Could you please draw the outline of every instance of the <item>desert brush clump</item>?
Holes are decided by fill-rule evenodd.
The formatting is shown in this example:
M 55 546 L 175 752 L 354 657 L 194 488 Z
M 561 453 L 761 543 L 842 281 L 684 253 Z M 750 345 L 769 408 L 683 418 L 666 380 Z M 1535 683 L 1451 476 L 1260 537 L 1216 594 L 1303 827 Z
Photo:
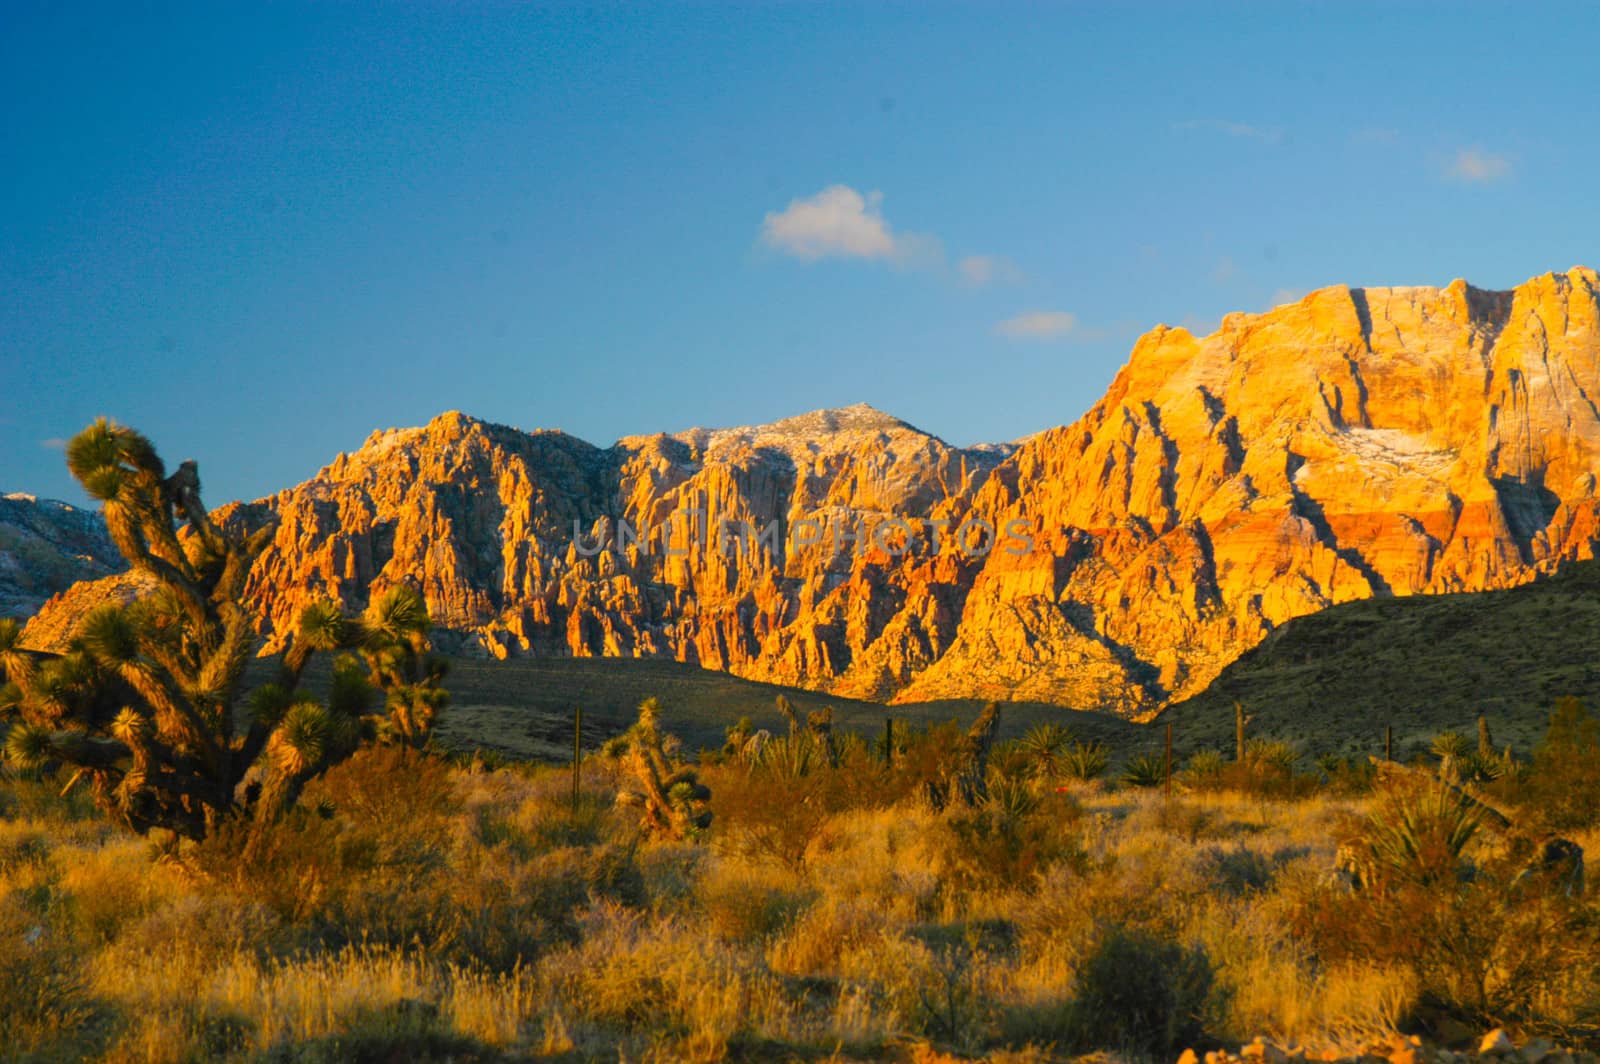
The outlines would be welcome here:
M 82 781 L 109 815 L 141 835 L 157 828 L 197 841 L 240 813 L 266 823 L 294 804 L 305 783 L 355 751 L 364 739 L 387 734 L 416 747 L 425 742 L 435 714 L 445 703 L 442 660 L 427 655 L 428 612 L 419 594 L 401 585 L 376 596 L 364 616 L 352 617 L 327 601 L 306 607 L 275 681 L 245 691 L 245 668 L 258 642 L 243 592 L 245 578 L 274 529 L 217 525 L 202 503 L 198 467 L 190 460 L 170 474 L 147 438 L 102 418 L 72 439 L 67 448 L 68 468 L 89 494 L 102 501 L 107 530 L 132 568 L 148 577 L 155 589 L 128 604 L 99 605 L 80 620 L 66 653 L 46 654 L 23 649 L 16 621 L 0 621 L 0 664 L 8 681 L 0 691 L 0 719 L 11 718 L 5 759 L 17 768 L 62 765 L 70 787 Z M 314 651 L 357 650 L 367 665 L 346 654 L 337 661 L 328 698 L 318 699 L 300 690 L 301 673 Z
M 1373 787 L 1356 792 L 1295 763 L 1297 791 L 1198 786 L 1217 763 L 1247 780 L 1238 762 L 1210 755 L 1176 773 L 1172 793 L 1041 768 L 1040 747 L 1070 754 L 1071 743 L 990 743 L 981 788 L 957 782 L 972 769 L 971 721 L 895 729 L 892 752 L 796 715 L 795 727 L 749 751 L 754 731 L 696 761 L 664 734 L 674 708 L 656 702 L 613 751 L 561 767 L 438 758 L 402 742 L 370 744 L 306 781 L 300 799 L 263 830 L 233 819 L 178 855 L 129 836 L 83 796 L 28 768 L 0 786 L 0 953 L 0 1057 L 174 1061 L 205 1059 L 954 1059 L 1170 1058 L 1186 1047 L 1239 1046 L 1257 1035 L 1318 1050 L 1353 1049 L 1407 1030 L 1478 1033 L 1492 1022 L 1568 1044 L 1583 1041 L 1600 989 L 1596 902 L 1558 874 L 1528 874 L 1544 838 L 1532 790 L 1512 801 L 1439 779 L 1437 767 L 1372 769 Z M 640 806 L 636 751 L 649 762 L 666 802 L 687 768 L 698 791 L 675 815 L 715 812 L 691 832 L 663 827 Z M 1363 855 L 1358 885 L 1333 874 L 1341 846 Z

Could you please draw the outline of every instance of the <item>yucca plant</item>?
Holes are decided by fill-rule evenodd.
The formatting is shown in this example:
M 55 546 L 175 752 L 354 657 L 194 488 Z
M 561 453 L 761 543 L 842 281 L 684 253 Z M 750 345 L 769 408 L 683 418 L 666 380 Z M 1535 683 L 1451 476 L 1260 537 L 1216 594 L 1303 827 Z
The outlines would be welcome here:
M 793 780 L 807 776 L 824 761 L 816 741 L 809 733 L 801 731 L 772 739 L 762 746 L 752 764 L 753 769 L 758 767 L 777 780 Z
M 365 618 L 348 617 L 330 603 L 313 604 L 303 612 L 276 681 L 245 693 L 243 671 L 257 643 L 253 620 L 241 596 L 246 576 L 274 530 L 217 526 L 202 504 L 197 466 L 190 460 L 169 476 L 150 441 L 132 430 L 101 418 L 72 440 L 67 449 L 68 468 L 90 494 L 103 501 L 107 531 L 131 566 L 154 579 L 156 590 L 127 605 L 103 604 L 82 617 L 64 654 L 24 651 L 16 622 L 0 622 L 0 665 L 9 680 L 0 713 L 14 718 L 6 742 L 7 758 L 21 768 L 61 764 L 72 771 L 67 787 L 86 781 L 100 807 L 137 833 L 163 828 L 188 839 L 204 838 L 225 818 L 246 813 L 265 823 L 293 804 L 305 782 L 354 751 L 362 739 L 387 726 L 418 743 L 444 700 L 435 666 L 423 666 L 428 610 L 414 590 L 397 587 L 378 600 Z M 323 702 L 299 690 L 300 675 L 315 650 L 357 649 L 369 658 L 370 676 L 352 660 L 336 664 L 330 697 Z M 376 718 L 370 710 L 384 694 L 393 700 L 387 718 Z
M 1096 742 L 1086 743 L 1078 741 L 1060 755 L 1060 764 L 1062 775 L 1068 778 L 1084 782 L 1100 777 L 1106 770 L 1109 763 L 1109 752 L 1103 744 Z
M 1460 732 L 1449 730 L 1436 735 L 1430 745 L 1431 752 L 1442 761 L 1448 759 L 1458 763 L 1475 751 L 1474 743 Z
M 1185 765 L 1184 774 L 1191 783 L 1200 788 L 1215 788 L 1221 784 L 1228 769 L 1229 761 L 1221 752 L 1213 749 L 1202 749 L 1191 755 Z
M 1246 747 L 1246 762 L 1256 769 L 1269 771 L 1287 777 L 1293 773 L 1300 757 L 1299 751 L 1291 744 L 1285 741 L 1256 738 L 1248 741 Z
M 1035 791 L 1026 781 L 1013 778 L 1001 778 L 991 782 L 988 801 L 991 807 L 1003 816 L 1013 820 L 1021 819 L 1030 815 L 1038 809 L 1039 798 Z
M 1138 755 L 1130 759 L 1125 765 L 1119 778 L 1121 782 L 1127 785 L 1142 788 L 1150 788 L 1162 785 L 1166 779 L 1166 764 L 1163 755 L 1150 753 Z
M 1458 877 L 1467 849 L 1478 835 L 1485 814 L 1473 801 L 1447 786 L 1436 785 L 1388 797 L 1364 822 L 1359 843 L 1379 880 L 1397 879 L 1426 885 Z
M 1062 775 L 1062 757 L 1072 740 L 1072 732 L 1068 728 L 1053 722 L 1035 724 L 1018 743 L 1018 748 L 1029 764 L 1032 773 L 1042 781 L 1051 781 Z

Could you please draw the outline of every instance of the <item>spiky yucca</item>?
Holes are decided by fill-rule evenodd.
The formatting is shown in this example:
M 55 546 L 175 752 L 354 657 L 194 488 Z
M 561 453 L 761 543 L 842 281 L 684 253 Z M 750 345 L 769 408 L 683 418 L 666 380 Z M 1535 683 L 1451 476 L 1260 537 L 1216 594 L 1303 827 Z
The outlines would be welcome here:
M 1150 753 L 1135 756 L 1127 762 L 1120 777 L 1121 782 L 1130 786 L 1142 788 L 1151 788 L 1160 786 L 1166 781 L 1166 765 L 1164 757 L 1160 754 Z
M 1109 764 L 1109 751 L 1104 745 L 1098 742 L 1085 743 L 1080 741 L 1062 753 L 1060 760 L 1061 770 L 1066 777 L 1080 781 L 1087 781 L 1097 778 L 1105 772 Z
M 444 697 L 437 684 L 442 671 L 425 657 L 428 616 L 419 594 L 401 587 L 380 596 L 363 618 L 349 617 L 329 602 L 306 608 L 276 681 L 245 693 L 244 669 L 257 643 L 254 627 L 241 595 L 250 567 L 273 533 L 271 525 L 249 533 L 216 525 L 203 506 L 196 463 L 185 462 L 170 476 L 149 440 L 132 430 L 101 418 L 73 439 L 67 449 L 68 468 L 90 494 L 103 501 L 108 532 L 131 566 L 153 578 L 157 589 L 130 604 L 98 606 L 81 620 L 65 653 L 54 655 L 22 650 L 17 622 L 0 622 L 0 665 L 9 681 L 0 692 L 0 717 L 14 718 L 6 743 L 7 759 L 22 767 L 59 763 L 74 770 L 68 786 L 84 779 L 106 812 L 139 834 L 165 828 L 185 838 L 202 839 L 226 817 L 247 813 L 265 822 L 293 804 L 306 781 L 353 752 L 364 738 L 389 729 L 413 744 L 423 737 Z M 353 657 L 336 662 L 329 698 L 321 701 L 299 690 L 300 677 L 314 650 L 358 649 L 368 660 L 366 672 Z M 390 701 L 387 717 L 370 712 L 385 693 Z
M 1033 774 L 1039 779 L 1046 782 L 1052 781 L 1062 775 L 1062 757 L 1073 737 L 1071 730 L 1052 721 L 1033 726 L 1019 742 L 1019 747 L 1031 764 Z
M 1365 819 L 1357 844 L 1378 886 L 1396 880 L 1426 884 L 1453 880 L 1461 873 L 1466 853 L 1483 826 L 1485 813 L 1472 799 L 1443 784 L 1435 784 L 1391 794 Z

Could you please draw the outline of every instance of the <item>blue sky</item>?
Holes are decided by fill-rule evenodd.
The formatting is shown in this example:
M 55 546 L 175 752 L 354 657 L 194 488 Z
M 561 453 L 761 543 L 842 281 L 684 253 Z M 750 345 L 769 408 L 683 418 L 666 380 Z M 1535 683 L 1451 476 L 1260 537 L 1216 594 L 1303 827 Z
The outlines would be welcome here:
M 959 444 L 1013 438 L 1077 418 L 1102 393 L 1139 333 L 1159 322 L 1203 325 L 1332 283 L 1513 285 L 1536 273 L 1596 262 L 1594 57 L 1600 49 L 1600 11 L 1581 5 L 746 4 L 471 5 L 8 5 L 0 13 L 0 427 L 0 488 L 83 501 L 64 470 L 58 442 L 102 412 L 146 431 L 168 459 L 199 458 L 211 504 L 293 485 L 379 427 L 418 424 L 449 408 L 526 428 L 558 426 L 603 446 L 623 434 L 766 420 L 865 400 Z

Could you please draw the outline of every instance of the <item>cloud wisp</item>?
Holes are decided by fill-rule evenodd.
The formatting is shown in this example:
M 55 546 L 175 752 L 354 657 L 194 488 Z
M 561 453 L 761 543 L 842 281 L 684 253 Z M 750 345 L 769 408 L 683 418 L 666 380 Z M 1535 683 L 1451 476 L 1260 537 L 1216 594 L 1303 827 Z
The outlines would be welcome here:
M 1003 256 L 991 255 L 968 255 L 956 264 L 963 283 L 970 287 L 983 287 L 993 284 L 1018 284 L 1025 280 L 1023 272 L 1016 264 Z
M 1508 176 L 1511 170 L 1510 160 L 1505 156 L 1489 152 L 1479 147 L 1471 147 L 1457 151 L 1447 170 L 1448 176 L 1456 180 L 1469 183 L 1487 183 L 1496 181 Z
M 874 191 L 865 195 L 844 184 L 829 186 L 813 196 L 792 200 L 784 210 L 765 214 L 760 237 L 768 247 L 807 262 L 833 258 L 888 261 L 899 265 L 919 265 L 940 259 L 938 240 L 925 235 L 895 232 L 881 212 L 882 193 Z
M 1076 334 L 1079 329 L 1077 317 L 1070 312 L 1038 310 L 1024 313 L 1000 322 L 995 327 L 995 334 L 1014 340 L 1046 340 L 1061 339 Z

